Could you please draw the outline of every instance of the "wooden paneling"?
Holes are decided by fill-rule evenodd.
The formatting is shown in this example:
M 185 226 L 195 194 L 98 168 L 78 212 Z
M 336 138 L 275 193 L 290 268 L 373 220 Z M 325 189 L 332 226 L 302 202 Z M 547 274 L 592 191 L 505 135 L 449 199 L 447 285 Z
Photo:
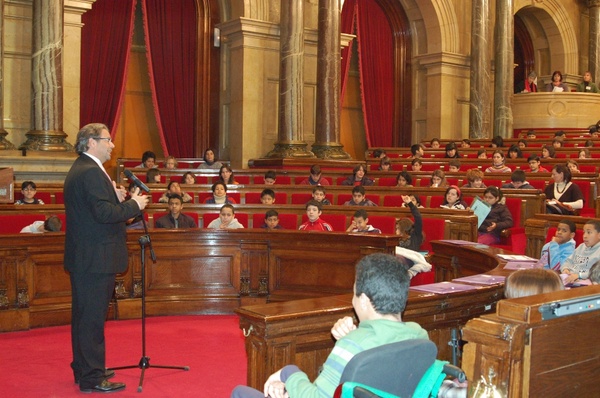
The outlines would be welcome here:
M 392 253 L 398 238 L 393 236 L 351 235 L 340 233 L 319 233 L 292 231 L 267 232 L 263 230 L 156 230 L 151 233 L 153 246 L 157 259 L 154 264 L 147 251 L 145 274 L 148 315 L 231 313 L 243 303 L 263 303 L 299 297 L 317 297 L 352 292 L 354 265 L 365 253 L 378 252 Z M 0 331 L 16 330 L 69 323 L 70 318 L 70 277 L 63 269 L 64 233 L 48 233 L 44 234 L 8 235 L 0 236 Z M 139 238 L 141 232 L 129 231 L 128 236 L 129 266 L 126 272 L 117 276 L 116 297 L 111 306 L 110 317 L 114 319 L 137 318 L 141 313 L 141 269 Z M 286 253 L 286 247 L 292 251 Z

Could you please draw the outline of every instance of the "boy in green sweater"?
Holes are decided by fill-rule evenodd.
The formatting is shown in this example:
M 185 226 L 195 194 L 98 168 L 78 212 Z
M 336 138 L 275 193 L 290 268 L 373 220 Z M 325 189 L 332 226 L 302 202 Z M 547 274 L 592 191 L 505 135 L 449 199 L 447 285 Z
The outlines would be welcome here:
M 267 396 L 274 398 L 288 398 L 332 397 L 345 367 L 352 357 L 362 351 L 386 344 L 409 339 L 428 339 L 427 332 L 415 322 L 402 322 L 401 315 L 406 305 L 410 278 L 406 269 L 395 257 L 387 254 L 377 253 L 366 256 L 357 263 L 352 305 L 360 322 L 358 326 L 354 325 L 352 316 L 339 319 L 332 329 L 332 335 L 337 341 L 332 351 L 325 362 L 321 374 L 312 382 L 296 365 L 288 365 L 270 376 L 264 386 L 264 391 L 260 391 L 244 386 L 237 386 L 232 393 L 231 398 L 263 398 Z

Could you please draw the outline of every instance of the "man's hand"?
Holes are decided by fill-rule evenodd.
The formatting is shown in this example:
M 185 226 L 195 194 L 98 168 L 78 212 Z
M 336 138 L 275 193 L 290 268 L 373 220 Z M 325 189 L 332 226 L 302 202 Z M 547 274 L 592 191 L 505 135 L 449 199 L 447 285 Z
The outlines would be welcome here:
M 141 211 L 142 210 L 147 206 L 147 205 L 149 201 L 149 197 L 141 194 L 141 191 L 139 187 L 136 187 L 131 197 L 133 199 L 132 200 L 136 201 Z
M 333 337 L 338 340 L 357 328 L 353 321 L 353 317 L 348 316 L 338 320 L 334 325 L 331 330 Z
M 126 198 L 127 194 L 127 191 L 121 184 L 118 188 L 115 181 L 112 181 L 113 186 L 117 195 L 119 202 L 123 202 Z
M 285 389 L 285 384 L 281 380 L 281 369 L 276 372 L 269 377 L 265 383 L 264 388 L 264 393 L 265 397 L 278 398 L 287 398 L 288 395 Z
M 493 222 L 492 222 L 490 226 L 485 229 L 489 232 L 491 232 L 496 228 L 497 224 Z

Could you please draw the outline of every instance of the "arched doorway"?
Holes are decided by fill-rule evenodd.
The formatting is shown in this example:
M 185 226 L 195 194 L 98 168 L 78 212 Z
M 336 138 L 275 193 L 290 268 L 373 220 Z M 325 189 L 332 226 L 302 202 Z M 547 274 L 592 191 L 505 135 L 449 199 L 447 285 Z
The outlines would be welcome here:
M 530 72 L 535 69 L 535 62 L 533 42 L 529 33 L 522 19 L 517 15 L 515 15 L 514 20 L 514 62 L 515 66 L 514 71 L 514 81 L 515 85 L 526 80 Z
M 358 46 L 354 42 L 353 58 L 358 51 L 362 57 L 360 63 L 355 57 L 351 64 L 350 79 L 358 80 L 358 75 L 361 75 L 360 84 L 350 82 L 347 86 L 346 94 L 342 101 L 346 103 L 353 102 L 347 98 L 355 98 L 355 103 L 362 103 L 362 107 L 352 111 L 361 113 L 360 117 L 354 116 L 355 123 L 344 126 L 344 115 L 342 119 L 342 128 L 353 129 L 350 133 L 342 131 L 342 141 L 351 139 L 363 141 L 366 134 L 366 141 L 372 146 L 409 146 L 411 142 L 411 132 L 412 112 L 411 108 L 412 94 L 411 41 L 408 18 L 399 2 L 390 0 L 376 0 L 377 10 L 370 4 L 368 9 L 360 1 L 345 1 L 343 12 L 349 12 L 347 6 L 355 11 L 355 23 L 352 30 L 347 32 L 357 35 Z M 365 120 L 363 130 L 355 122 Z M 354 145 L 357 154 L 363 151 L 358 145 Z M 385 71 L 382 75 L 375 71 Z M 386 120 L 382 124 L 381 119 Z

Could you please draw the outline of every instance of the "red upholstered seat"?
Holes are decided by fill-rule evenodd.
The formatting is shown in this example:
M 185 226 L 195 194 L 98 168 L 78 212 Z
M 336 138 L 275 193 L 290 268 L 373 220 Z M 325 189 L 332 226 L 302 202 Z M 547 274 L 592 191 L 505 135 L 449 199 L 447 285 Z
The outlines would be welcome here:
M 396 178 L 392 177 L 382 177 L 378 179 L 378 186 L 396 186 L 397 184 Z
M 430 252 L 432 251 L 432 247 L 430 243 L 431 240 L 441 240 L 445 238 L 445 225 L 446 221 L 443 219 L 427 219 L 423 218 L 423 231 L 425 234 L 425 238 L 421 246 L 421 250 Z
M 246 193 L 245 194 L 245 203 L 248 204 L 261 204 L 261 193 L 259 192 L 248 192 Z
M 395 234 L 395 230 L 396 218 L 392 216 L 388 216 L 368 215 L 369 224 L 376 228 L 380 229 L 384 234 Z
M 435 272 L 432 268 L 432 270 L 428 272 L 422 272 L 415 275 L 410 281 L 410 286 L 415 286 L 428 284 L 435 283 Z
M 432 208 L 438 208 L 443 204 L 444 200 L 444 196 L 434 195 L 436 196 L 431 196 L 430 199 L 429 207 Z
M 291 196 L 291 204 L 300 204 L 304 205 L 305 204 L 312 199 L 312 194 L 310 193 L 292 193 Z
M 36 221 L 42 221 L 46 218 L 44 214 L 14 214 L 9 215 L 0 215 L 0 234 L 18 234 L 25 227 L 31 224 Z
M 336 205 L 342 205 L 348 201 L 352 200 L 352 195 L 350 194 L 338 194 Z
M 547 183 L 547 181 L 541 180 L 528 180 L 526 181 L 535 188 L 537 189 L 544 190 Z
M 521 217 L 522 212 L 521 208 L 523 204 L 522 200 L 518 198 L 506 198 L 506 204 L 513 218 L 513 227 L 509 228 L 503 232 L 502 240 L 500 244 L 491 246 L 509 250 L 518 254 L 525 254 L 526 246 L 526 239 L 525 230 L 523 226 L 524 221 Z

